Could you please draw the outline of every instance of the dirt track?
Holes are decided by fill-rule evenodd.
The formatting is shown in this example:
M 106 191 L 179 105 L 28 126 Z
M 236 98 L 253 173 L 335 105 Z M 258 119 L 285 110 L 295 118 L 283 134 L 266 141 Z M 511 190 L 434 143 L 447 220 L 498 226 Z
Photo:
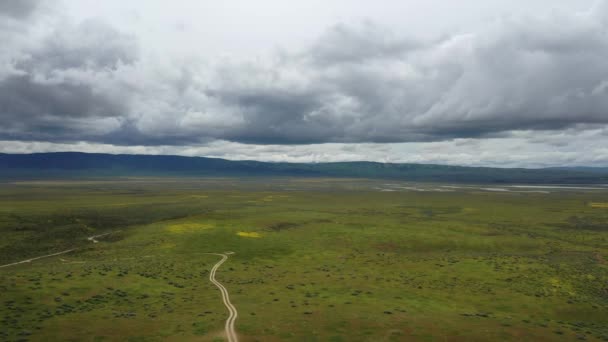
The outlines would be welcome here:
M 74 248 L 72 249 L 66 250 L 64 251 L 32 258 L 25 260 L 8 264 L 2 265 L 0 265 L 0 268 L 3 268 L 20 264 L 27 263 L 44 258 L 60 255 L 68 253 L 76 250 L 79 248 Z M 106 233 L 89 237 L 86 239 L 94 243 L 98 243 L 99 242 L 95 239 L 99 237 L 108 235 L 112 233 L 113 232 L 108 232 L 110 233 Z
M 94 242 L 92 243 L 97 243 L 99 242 L 96 238 L 108 235 L 112 233 L 113 232 L 108 232 L 110 233 L 106 233 L 98 235 L 92 236 L 87 238 L 87 240 Z
M 69 250 L 68 250 L 51 254 L 37 257 L 21 261 L 4 265 L 0 265 L 0 268 L 8 267 L 11 266 L 25 263 L 29 263 L 36 260 L 49 257 L 55 256 L 68 253 L 73 251 L 77 249 L 71 249 Z
M 238 315 L 237 311 L 233 304 L 230 302 L 228 290 L 219 282 L 215 279 L 215 275 L 219 267 L 228 259 L 228 255 L 234 254 L 232 252 L 225 252 L 225 254 L 217 253 L 206 253 L 213 255 L 221 256 L 222 258 L 219 262 L 214 265 L 210 273 L 209 279 L 215 286 L 219 288 L 221 292 L 224 305 L 228 308 L 229 312 L 229 316 L 225 324 L 225 328 L 226 336 L 229 342 L 237 342 L 238 338 L 234 326 L 235 321 Z
M 216 273 L 220 266 L 228 259 L 228 255 L 235 254 L 232 252 L 227 252 L 223 253 L 204 253 L 207 254 L 221 256 L 221 260 L 216 263 L 211 270 L 209 279 L 221 292 L 224 305 L 229 309 L 229 316 L 226 321 L 225 326 L 225 330 L 226 336 L 229 342 L 238 342 L 238 338 L 234 326 L 236 320 L 238 316 L 238 312 L 234 306 L 230 301 L 228 290 L 218 281 L 215 278 Z M 76 248 L 54 253 L 4 265 L 0 265 L 0 268 L 2 268 L 30 262 L 44 258 L 65 254 L 76 250 L 79 248 Z M 101 234 L 89 237 L 86 239 L 94 243 L 98 243 L 96 238 L 112 234 L 110 233 Z

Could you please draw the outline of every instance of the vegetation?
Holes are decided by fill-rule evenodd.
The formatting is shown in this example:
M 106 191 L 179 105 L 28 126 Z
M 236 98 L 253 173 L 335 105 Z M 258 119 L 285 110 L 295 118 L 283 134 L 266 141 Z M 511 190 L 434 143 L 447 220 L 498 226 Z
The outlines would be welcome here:
M 20 182 L 0 184 L 0 265 L 74 248 L 74 252 L 0 269 L 0 340 L 175 341 L 200 340 L 221 341 L 227 312 L 216 287 L 208 281 L 209 271 L 219 258 L 206 252 L 235 251 L 215 276 L 227 287 L 239 314 L 235 325 L 242 341 L 433 341 L 572 340 L 608 341 L 608 205 L 608 191 L 588 189 L 536 191 L 489 191 L 477 186 L 461 187 L 352 179 L 296 178 L 255 179 L 215 178 L 134 178 L 97 180 Z M 94 244 L 86 237 L 109 232 Z

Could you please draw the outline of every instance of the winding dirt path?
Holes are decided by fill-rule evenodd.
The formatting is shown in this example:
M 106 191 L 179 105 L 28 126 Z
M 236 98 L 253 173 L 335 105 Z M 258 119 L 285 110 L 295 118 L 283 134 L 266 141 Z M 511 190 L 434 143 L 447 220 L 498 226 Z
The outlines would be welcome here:
M 17 262 L 4 265 L 0 265 L 0 268 L 2 268 L 16 265 L 25 263 L 29 263 L 36 260 L 40 259 L 59 255 L 68 253 L 73 251 L 77 249 L 70 249 L 68 250 L 51 254 L 37 257 Z
M 105 236 L 110 234 L 113 232 L 109 232 L 107 233 L 101 234 L 93 236 L 87 238 L 87 240 L 92 241 L 94 243 L 98 243 L 99 241 L 95 239 L 97 238 Z
M 220 291 L 222 295 L 222 299 L 224 304 L 229 310 L 229 316 L 225 324 L 225 331 L 228 341 L 229 342 L 238 342 L 238 337 L 235 330 L 234 325 L 236 318 L 237 320 L 238 313 L 234 305 L 230 302 L 228 290 L 219 282 L 215 279 L 215 275 L 219 267 L 228 259 L 228 255 L 235 254 L 232 252 L 225 252 L 224 254 L 220 253 L 205 253 L 212 255 L 221 256 L 222 258 L 219 262 L 215 264 L 211 270 L 210 274 L 209 279 Z
M 20 264 L 29 263 L 33 261 L 41 259 L 50 257 L 65 254 L 76 250 L 79 248 L 74 248 L 72 249 L 71 249 L 55 253 L 41 256 L 21 261 L 3 265 L 0 265 L 0 268 L 3 268 Z M 87 239 L 88 241 L 92 241 L 93 243 L 97 243 L 100 242 L 96 240 L 96 238 L 108 235 L 114 232 L 108 232 L 110 233 L 106 233 L 89 237 Z
M 225 326 L 225 331 L 228 341 L 229 342 L 238 342 L 238 337 L 235 330 L 234 325 L 238 315 L 237 309 L 235 307 L 230 301 L 228 290 L 218 281 L 215 278 L 216 273 L 220 266 L 228 259 L 229 255 L 235 254 L 233 252 L 227 252 L 223 253 L 204 253 L 206 254 L 220 256 L 221 260 L 216 263 L 212 268 L 208 279 L 220 290 L 223 302 L 229 311 L 229 316 L 226 321 Z M 3 268 L 26 263 L 30 263 L 36 260 L 65 254 L 77 250 L 78 248 L 71 249 L 51 254 L 41 256 L 21 261 L 3 265 L 0 265 L 0 268 Z M 87 240 L 96 243 L 100 242 L 95 238 L 97 238 L 111 234 L 112 232 L 101 234 L 88 237 Z

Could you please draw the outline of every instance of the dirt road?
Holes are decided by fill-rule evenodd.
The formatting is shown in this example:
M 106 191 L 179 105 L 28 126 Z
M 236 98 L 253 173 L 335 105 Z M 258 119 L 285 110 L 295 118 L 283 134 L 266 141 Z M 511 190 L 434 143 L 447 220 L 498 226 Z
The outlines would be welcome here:
M 74 248 L 72 249 L 66 250 L 64 251 L 46 255 L 41 256 L 25 260 L 13 263 L 2 265 L 0 265 L 0 268 L 3 268 L 16 265 L 25 263 L 29 263 L 33 261 L 45 258 L 64 254 L 77 250 L 79 248 Z M 87 239 L 88 241 L 92 241 L 94 243 L 100 242 L 96 240 L 96 238 L 107 235 L 111 234 L 113 232 L 108 232 L 110 233 L 106 233 L 89 237 Z
M 235 321 L 238 315 L 237 311 L 233 304 L 230 302 L 228 290 L 219 282 L 215 279 L 215 275 L 219 267 L 228 259 L 228 255 L 234 254 L 232 252 L 225 252 L 224 254 L 218 253 L 205 253 L 207 254 L 221 256 L 222 258 L 219 262 L 214 265 L 210 273 L 209 279 L 221 292 L 224 305 L 228 308 L 229 312 L 229 316 L 225 324 L 225 328 L 226 336 L 229 342 L 237 342 L 238 338 L 234 326 Z
M 37 257 L 21 261 L 4 265 L 0 265 L 0 268 L 8 267 L 11 266 L 25 263 L 29 263 L 36 260 L 49 257 L 55 256 L 68 253 L 73 251 L 77 249 L 71 249 L 69 250 L 68 250 L 51 254 Z
M 87 238 L 87 240 L 92 241 L 94 243 L 98 243 L 99 241 L 95 239 L 97 238 L 111 234 L 113 232 L 108 232 L 110 233 L 106 233 L 98 235 L 92 236 Z

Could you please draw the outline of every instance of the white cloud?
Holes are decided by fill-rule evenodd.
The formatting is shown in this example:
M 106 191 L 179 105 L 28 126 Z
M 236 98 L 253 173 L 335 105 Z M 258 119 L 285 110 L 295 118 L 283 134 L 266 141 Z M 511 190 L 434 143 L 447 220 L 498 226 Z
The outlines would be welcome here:
M 0 14 L 10 19 L 10 25 L 0 25 L 0 35 L 7 43 L 0 47 L 0 136 L 7 151 L 39 149 L 75 149 L 221 156 L 225 158 L 298 161 L 369 160 L 403 162 L 409 161 L 475 165 L 497 165 L 604 164 L 608 121 L 608 19 L 608 0 L 598 2 L 587 11 L 569 11 L 568 7 L 536 13 L 521 16 L 523 6 L 507 5 L 493 0 L 491 7 L 512 9 L 514 14 L 489 22 L 464 25 L 467 29 L 444 35 L 412 34 L 390 20 L 382 22 L 382 16 L 354 24 L 351 18 L 320 31 L 308 29 L 307 42 L 276 50 L 218 58 L 221 53 L 208 53 L 196 46 L 186 31 L 201 29 L 192 19 L 171 18 L 180 48 L 161 36 L 155 41 L 135 14 L 128 14 L 135 24 L 128 25 L 100 10 L 102 18 L 73 18 L 75 13 L 88 13 L 79 5 L 67 1 L 64 13 L 33 0 L 15 7 L 0 8 Z M 147 7 L 162 13 L 163 4 L 151 1 Z M 358 3 L 352 6 L 374 12 L 375 7 Z M 265 5 L 288 10 L 288 6 L 271 1 Z M 490 6 L 473 0 L 464 7 Z M 264 14 L 260 8 L 252 8 L 251 13 Z M 448 6 L 433 1 L 435 9 Z M 195 2 L 182 2 L 184 6 L 196 6 Z M 437 23 L 439 16 L 428 19 Z

